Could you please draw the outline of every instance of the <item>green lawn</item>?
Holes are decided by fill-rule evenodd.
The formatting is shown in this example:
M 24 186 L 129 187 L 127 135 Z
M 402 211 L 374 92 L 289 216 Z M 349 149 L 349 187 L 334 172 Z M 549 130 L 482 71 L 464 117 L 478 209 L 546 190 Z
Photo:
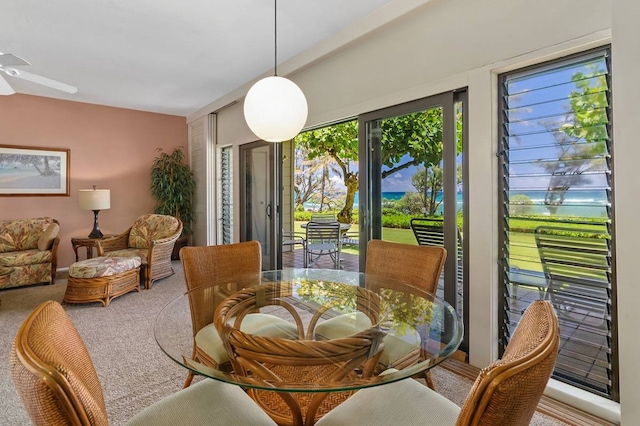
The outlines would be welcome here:
M 539 261 L 538 253 L 533 234 L 531 233 L 513 232 L 510 238 L 510 251 L 510 265 L 526 270 L 543 271 Z M 411 229 L 389 228 L 383 228 L 383 239 L 387 241 L 416 245 L 416 240 Z M 307 221 L 296 221 L 294 231 L 304 235 L 306 230 L 300 226 Z M 345 253 L 358 254 L 358 247 L 346 246 L 342 249 Z M 357 232 L 357 225 L 353 225 L 349 232 Z
M 382 231 L 383 240 L 388 241 L 408 244 L 417 245 L 417 242 L 413 233 L 412 229 L 388 228 L 383 228 Z

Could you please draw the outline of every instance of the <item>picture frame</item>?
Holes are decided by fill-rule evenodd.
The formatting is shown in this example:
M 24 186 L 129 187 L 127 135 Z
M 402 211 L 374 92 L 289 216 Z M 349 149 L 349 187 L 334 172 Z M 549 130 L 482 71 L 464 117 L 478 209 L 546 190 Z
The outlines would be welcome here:
M 70 149 L 33 147 L 10 145 L 0 145 L 0 196 L 70 196 Z

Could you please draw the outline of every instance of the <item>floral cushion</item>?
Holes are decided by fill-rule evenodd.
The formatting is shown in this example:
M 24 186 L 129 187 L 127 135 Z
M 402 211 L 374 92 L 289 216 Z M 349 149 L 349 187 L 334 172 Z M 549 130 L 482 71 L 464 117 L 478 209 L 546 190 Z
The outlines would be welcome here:
M 51 263 L 42 263 L 38 264 L 34 264 L 17 267 L 6 268 L 0 266 L 0 282 L 1 288 L 11 288 L 36 283 L 50 282 L 52 265 Z
M 129 236 L 129 247 L 134 248 L 149 248 L 152 241 L 167 238 L 173 236 L 177 231 L 179 225 L 178 220 L 174 217 L 166 215 L 148 214 L 138 218 L 132 227 Z
M 104 257 L 140 257 L 142 264 L 147 264 L 148 249 L 123 249 L 104 253 Z
M 139 267 L 141 262 L 139 257 L 98 257 L 73 263 L 69 268 L 69 276 L 76 278 L 91 278 L 116 275 Z
M 32 250 L 16 251 L 12 252 L 0 253 L 0 266 L 5 267 L 25 266 L 35 264 L 48 263 L 52 262 L 52 251 L 41 251 L 37 249 Z
M 43 218 L 21 219 L 0 221 L 0 253 L 36 249 L 41 234 L 54 220 L 48 217 Z

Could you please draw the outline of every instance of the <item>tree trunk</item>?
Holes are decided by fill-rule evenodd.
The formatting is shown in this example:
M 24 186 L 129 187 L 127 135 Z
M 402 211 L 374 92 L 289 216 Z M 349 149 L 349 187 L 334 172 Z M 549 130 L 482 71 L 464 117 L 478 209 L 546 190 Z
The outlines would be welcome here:
M 347 189 L 345 204 L 342 210 L 338 213 L 337 218 L 339 222 L 344 223 L 351 223 L 352 218 L 353 206 L 355 199 L 355 194 L 358 188 L 358 179 L 356 174 L 349 173 L 345 180 L 345 185 Z

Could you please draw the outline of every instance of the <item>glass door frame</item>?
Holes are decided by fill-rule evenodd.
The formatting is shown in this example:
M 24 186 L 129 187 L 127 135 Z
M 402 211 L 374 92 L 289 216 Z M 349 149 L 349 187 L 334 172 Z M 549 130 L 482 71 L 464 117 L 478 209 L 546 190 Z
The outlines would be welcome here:
M 256 141 L 239 146 L 239 163 L 240 207 L 240 241 L 248 241 L 250 228 L 247 217 L 250 213 L 247 208 L 247 164 L 246 159 L 248 152 L 255 148 L 268 147 L 269 155 L 267 171 L 267 186 L 269 191 L 267 203 L 267 217 L 270 218 L 267 229 L 268 237 L 267 247 L 262 247 L 263 260 L 262 265 L 262 270 L 273 270 L 282 268 L 282 247 L 281 243 L 282 237 L 281 223 L 282 217 L 281 207 L 282 203 L 282 192 L 281 188 L 282 174 L 282 153 L 281 144 L 262 141 Z M 264 253 L 270 253 L 265 262 Z
M 448 92 L 370 112 L 358 116 L 359 160 L 359 224 L 360 240 L 365 242 L 371 239 L 381 239 L 382 194 L 381 183 L 381 146 L 380 135 L 371 135 L 372 123 L 384 119 L 440 107 L 443 111 L 443 127 L 442 131 L 443 153 L 443 191 L 444 245 L 449 254 L 444 267 L 444 272 L 449 282 L 456 282 L 456 270 L 457 232 L 456 210 L 457 204 L 456 127 L 455 104 L 462 102 L 463 149 L 462 154 L 463 176 L 463 250 L 463 320 L 465 327 L 469 327 L 468 278 L 468 193 L 468 143 L 467 92 L 465 88 L 458 91 Z M 452 305 L 456 307 L 457 294 L 455 286 L 444 286 L 444 299 Z M 366 244 L 362 244 L 360 250 L 360 270 L 364 272 L 366 263 Z M 468 353 L 468 332 L 465 337 L 460 349 Z M 445 220 L 452 217 L 455 220 Z

